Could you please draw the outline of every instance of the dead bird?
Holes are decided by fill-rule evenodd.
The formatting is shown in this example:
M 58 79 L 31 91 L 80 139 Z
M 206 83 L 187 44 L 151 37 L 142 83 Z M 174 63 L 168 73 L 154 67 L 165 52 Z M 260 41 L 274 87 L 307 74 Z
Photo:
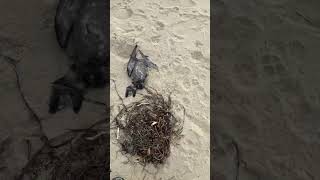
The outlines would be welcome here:
M 82 102 L 84 98 L 82 94 L 81 90 L 76 89 L 71 86 L 70 87 L 66 86 L 62 86 L 59 84 L 59 80 L 61 82 L 62 79 L 60 79 L 53 83 L 52 92 L 50 97 L 49 112 L 53 114 L 62 109 L 67 105 L 66 100 L 68 97 L 71 98 L 73 109 L 74 112 L 77 113 L 80 111 L 82 104 Z
M 68 74 L 58 79 L 52 83 L 52 87 L 51 94 L 49 102 L 49 112 L 53 114 L 67 106 L 69 104 L 71 104 L 75 113 L 77 113 L 80 111 L 84 98 L 83 93 L 84 95 L 84 89 L 85 89 L 84 85 L 78 78 L 74 71 L 75 66 L 71 66 L 71 71 L 67 73 Z
M 134 98 L 135 97 L 137 88 L 138 89 L 143 89 L 145 81 L 148 75 L 148 68 L 153 68 L 158 70 L 158 69 L 157 65 L 152 62 L 149 58 L 149 57 L 143 54 L 141 50 L 138 50 L 138 45 L 136 45 L 133 50 L 130 56 L 130 58 L 127 67 L 127 71 L 128 75 L 132 80 L 132 85 L 128 86 L 126 89 L 125 97 L 128 97 L 131 92 Z M 140 59 L 136 56 L 140 55 L 142 59 Z
M 60 46 L 66 53 L 69 57 L 73 65 L 75 70 L 74 72 L 90 87 L 102 87 L 106 85 L 107 81 L 107 62 L 109 55 L 109 43 L 108 38 L 109 34 L 107 24 L 104 20 L 109 19 L 108 14 L 106 11 L 108 2 L 104 0 L 59 0 L 55 18 L 55 30 L 57 39 Z
M 55 113 L 60 110 L 61 104 L 67 95 L 72 101 L 74 113 L 79 113 L 84 95 L 85 90 L 89 88 L 102 88 L 106 86 L 107 82 L 107 72 L 109 52 L 109 45 L 108 38 L 109 34 L 107 26 L 106 19 L 109 19 L 106 9 L 108 9 L 108 2 L 104 0 L 59 0 L 56 12 L 55 21 L 55 29 L 57 40 L 60 46 L 66 53 L 69 57 L 71 66 L 69 73 L 67 73 L 61 78 L 53 82 L 51 94 L 49 101 L 49 113 Z

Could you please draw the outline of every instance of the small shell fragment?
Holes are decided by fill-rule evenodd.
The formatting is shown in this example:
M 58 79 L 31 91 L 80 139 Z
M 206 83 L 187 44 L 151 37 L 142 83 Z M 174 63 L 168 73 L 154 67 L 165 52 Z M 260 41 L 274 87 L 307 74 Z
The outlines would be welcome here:
M 120 128 L 118 126 L 117 130 L 116 139 L 119 139 Z
M 155 124 L 159 123 L 154 121 L 151 125 L 152 126 L 157 125 Z
M 141 103 L 137 105 L 138 107 L 142 105 L 149 105 L 151 103 Z

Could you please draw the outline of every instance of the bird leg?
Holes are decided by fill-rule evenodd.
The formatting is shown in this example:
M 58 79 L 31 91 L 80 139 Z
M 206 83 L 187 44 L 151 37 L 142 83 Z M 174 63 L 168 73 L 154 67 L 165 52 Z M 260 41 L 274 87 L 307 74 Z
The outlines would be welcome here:
M 131 85 L 127 87 L 126 90 L 125 97 L 128 97 L 131 92 L 132 92 L 133 97 L 135 97 L 136 93 L 136 87 L 133 85 Z

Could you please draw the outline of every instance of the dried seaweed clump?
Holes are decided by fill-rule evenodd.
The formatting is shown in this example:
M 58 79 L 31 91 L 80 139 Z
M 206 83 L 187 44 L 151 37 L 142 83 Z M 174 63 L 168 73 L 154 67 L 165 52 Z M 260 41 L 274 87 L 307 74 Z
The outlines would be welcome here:
M 108 179 L 110 172 L 108 159 L 109 153 L 109 145 L 108 143 L 110 139 L 105 129 L 110 127 L 101 127 L 97 129 L 72 130 L 51 140 L 53 144 L 60 143 L 55 147 L 50 147 L 46 145 L 37 152 L 34 155 L 23 169 L 20 175 L 19 180 L 29 179 L 36 180 L 85 180 L 93 180 Z
M 174 140 L 180 138 L 183 127 L 183 121 L 176 118 L 173 113 L 170 95 L 166 99 L 156 91 L 146 88 L 148 93 L 143 96 L 141 100 L 132 103 L 128 105 L 124 105 L 115 119 L 117 131 L 117 138 L 123 152 L 132 156 L 138 156 L 139 163 L 146 165 L 147 163 L 151 163 L 155 165 L 163 164 L 170 154 L 170 146 Z

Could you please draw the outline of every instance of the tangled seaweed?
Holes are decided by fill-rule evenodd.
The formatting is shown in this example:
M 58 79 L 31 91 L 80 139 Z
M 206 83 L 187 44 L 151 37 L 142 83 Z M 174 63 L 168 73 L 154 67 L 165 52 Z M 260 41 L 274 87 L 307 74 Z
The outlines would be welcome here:
M 26 178 L 33 179 L 60 180 L 89 180 L 106 179 L 109 177 L 110 169 L 108 160 L 109 152 L 109 136 L 106 130 L 109 126 L 104 118 L 103 120 L 99 121 L 87 129 L 72 129 L 66 133 L 59 136 L 51 140 L 52 146 L 45 146 L 35 153 L 21 173 L 17 180 L 21 180 Z
M 163 164 L 170 154 L 170 146 L 174 140 L 178 139 L 182 136 L 181 133 L 183 129 L 183 120 L 180 120 L 175 117 L 172 111 L 172 104 L 170 95 L 166 98 L 153 89 L 146 88 L 147 94 L 143 96 L 141 100 L 132 103 L 128 105 L 123 105 L 123 107 L 115 118 L 114 122 L 115 122 L 117 130 L 117 138 L 123 152 L 132 156 L 138 156 L 138 162 L 144 165 L 150 163 L 156 165 Z

